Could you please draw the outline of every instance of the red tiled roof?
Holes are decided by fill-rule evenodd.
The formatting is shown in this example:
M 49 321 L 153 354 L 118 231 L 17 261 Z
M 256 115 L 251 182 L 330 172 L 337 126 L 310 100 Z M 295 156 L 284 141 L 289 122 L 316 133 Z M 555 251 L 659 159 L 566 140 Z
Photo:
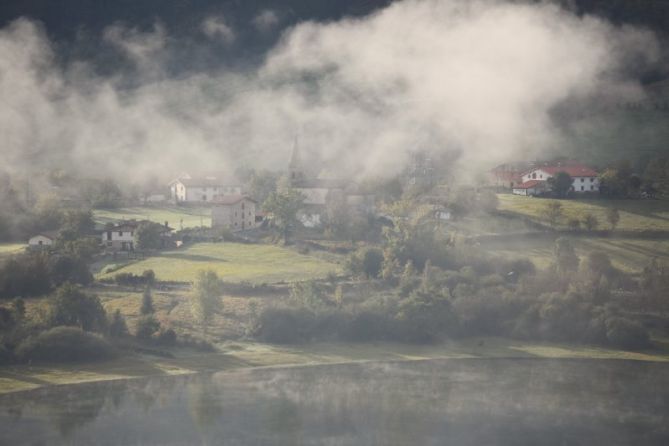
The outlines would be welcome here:
M 537 166 L 527 170 L 522 174 L 523 176 L 537 170 L 541 170 L 551 175 L 555 175 L 559 172 L 565 172 L 572 177 L 595 177 L 599 174 L 594 170 L 582 164 L 568 164 L 566 165 L 555 165 Z
M 541 180 L 530 180 L 516 186 L 514 186 L 514 189 L 527 189 L 535 187 L 540 184 L 545 183 L 545 181 Z

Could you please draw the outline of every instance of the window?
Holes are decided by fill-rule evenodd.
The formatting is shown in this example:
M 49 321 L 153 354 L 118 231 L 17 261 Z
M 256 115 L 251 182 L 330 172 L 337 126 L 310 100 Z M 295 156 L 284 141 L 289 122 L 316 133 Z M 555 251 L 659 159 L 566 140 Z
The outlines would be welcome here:
M 581 191 L 584 191 L 584 186 L 581 186 Z
M 594 190 L 594 186 L 592 185 L 590 185 L 590 189 L 591 191 Z
M 532 179 L 536 179 L 536 173 L 533 173 L 532 175 Z
M 39 240 L 38 243 L 38 245 L 43 245 L 43 241 L 41 240 Z
M 590 182 L 593 182 L 594 180 L 594 179 L 592 176 L 590 179 Z
M 245 208 L 245 203 L 242 203 L 241 205 L 241 209 L 244 210 Z
M 121 238 L 123 236 L 123 232 L 121 231 L 119 231 L 118 234 Z
M 581 182 L 584 182 L 586 180 L 583 178 L 581 178 Z
M 202 195 L 202 201 L 207 201 L 207 199 L 206 195 Z

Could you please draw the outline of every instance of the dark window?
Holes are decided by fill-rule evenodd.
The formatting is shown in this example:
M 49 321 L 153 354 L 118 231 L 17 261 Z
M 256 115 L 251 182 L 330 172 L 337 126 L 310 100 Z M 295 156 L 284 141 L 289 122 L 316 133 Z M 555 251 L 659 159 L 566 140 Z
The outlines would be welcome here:
M 123 232 L 121 231 L 119 231 L 118 234 L 119 236 L 123 236 Z
M 111 231 L 107 231 L 107 240 L 112 240 L 112 233 Z
M 581 182 L 584 182 L 586 180 L 583 178 L 581 178 Z

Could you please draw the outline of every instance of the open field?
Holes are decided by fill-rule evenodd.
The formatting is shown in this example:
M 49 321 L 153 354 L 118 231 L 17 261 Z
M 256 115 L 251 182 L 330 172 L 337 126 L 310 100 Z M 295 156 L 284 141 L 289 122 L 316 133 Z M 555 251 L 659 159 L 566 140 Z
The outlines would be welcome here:
M 669 240 L 654 240 L 627 238 L 609 238 L 580 236 L 573 238 L 577 253 L 581 258 L 585 258 L 591 251 L 596 250 L 608 253 L 615 267 L 627 272 L 639 272 L 654 258 L 669 263 Z M 530 237 L 522 240 L 511 238 L 482 242 L 481 248 L 491 254 L 512 258 L 527 258 L 533 261 L 538 268 L 544 268 L 550 265 L 553 260 L 554 236 Z
M 659 200 L 641 200 L 569 199 L 559 201 L 562 205 L 564 215 L 559 223 L 559 227 L 566 227 L 569 219 L 574 218 L 581 220 L 586 213 L 592 213 L 599 221 L 598 229 L 608 229 L 610 226 L 605 215 L 609 209 L 614 208 L 619 210 L 620 220 L 616 229 L 619 230 L 640 232 L 645 231 L 669 231 L 669 201 Z M 500 210 L 514 213 L 528 217 L 542 223 L 547 224 L 545 206 L 554 200 L 520 196 L 509 194 L 498 194 Z
M 665 350 L 651 351 L 639 353 L 593 347 L 543 343 L 532 343 L 495 338 L 471 338 L 466 340 L 419 346 L 411 344 L 383 343 L 365 344 L 321 343 L 287 346 L 240 342 L 221 344 L 219 353 L 196 353 L 178 349 L 173 352 L 174 358 L 166 358 L 143 355 L 123 356 L 111 361 L 67 365 L 7 366 L 0 367 L 0 394 L 32 389 L 48 385 L 56 385 L 135 378 L 146 376 L 185 374 L 257 367 L 307 365 L 369 361 L 403 361 L 450 358 L 589 358 L 607 360 L 669 361 L 669 356 Z
M 24 250 L 27 246 L 27 244 L 13 243 L 7 243 L 5 244 L 0 244 L 0 260 L 6 257 L 20 252 Z
M 304 255 L 276 245 L 227 243 L 198 243 L 183 249 L 162 252 L 157 256 L 131 263 L 110 273 L 100 273 L 97 278 L 110 278 L 121 272 L 140 274 L 145 270 L 152 269 L 159 280 L 189 282 L 193 281 L 200 270 L 214 270 L 225 282 L 238 282 L 247 281 L 255 284 L 298 281 L 324 277 L 330 272 L 338 273 L 342 267 L 335 262 L 313 255 Z
M 125 219 L 150 220 L 161 224 L 167 221 L 170 226 L 175 229 L 187 228 L 211 225 L 211 209 L 206 207 L 191 207 L 171 205 L 163 205 L 152 207 L 148 206 L 144 207 L 133 207 L 108 210 L 94 210 L 94 218 L 97 223 L 103 224 Z

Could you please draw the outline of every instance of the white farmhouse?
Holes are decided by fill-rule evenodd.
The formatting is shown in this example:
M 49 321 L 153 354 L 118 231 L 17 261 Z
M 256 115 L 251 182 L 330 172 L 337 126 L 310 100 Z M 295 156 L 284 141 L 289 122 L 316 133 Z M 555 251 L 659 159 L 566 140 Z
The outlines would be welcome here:
M 176 202 L 211 202 L 216 196 L 241 194 L 243 188 L 238 184 L 230 184 L 229 182 L 223 181 L 214 176 L 207 176 L 198 178 L 194 178 L 189 176 L 183 176 L 171 182 L 170 185 L 171 198 Z
M 48 247 L 53 245 L 57 237 L 57 231 L 46 231 L 41 233 L 37 234 L 30 238 L 28 242 L 29 248 L 34 249 L 39 249 Z
M 521 184 L 513 186 L 513 193 L 519 195 L 536 195 L 548 189 L 546 181 L 561 172 L 569 174 L 572 179 L 572 185 L 571 192 L 578 193 L 599 192 L 599 183 L 598 174 L 595 170 L 574 161 L 568 161 L 566 162 L 558 162 L 532 167 L 521 174 Z
M 562 165 L 558 163 L 553 165 L 537 167 L 524 172 L 521 177 L 523 182 L 535 180 L 545 181 L 560 172 L 566 172 L 572 179 L 573 192 L 595 192 L 599 191 L 599 186 L 598 173 L 590 168 L 580 164 L 570 164 Z
M 148 221 L 146 220 L 139 221 L 135 220 L 128 220 L 106 228 L 101 237 L 102 244 L 109 249 L 113 250 L 128 251 L 134 251 L 135 233 L 140 224 Z M 173 229 L 168 226 L 167 222 L 162 226 L 161 235 L 164 245 L 166 244 L 164 239 L 170 236 Z
M 256 201 L 251 198 L 239 194 L 216 197 L 212 203 L 212 227 L 217 228 L 225 227 L 235 231 L 247 230 L 256 227 Z

